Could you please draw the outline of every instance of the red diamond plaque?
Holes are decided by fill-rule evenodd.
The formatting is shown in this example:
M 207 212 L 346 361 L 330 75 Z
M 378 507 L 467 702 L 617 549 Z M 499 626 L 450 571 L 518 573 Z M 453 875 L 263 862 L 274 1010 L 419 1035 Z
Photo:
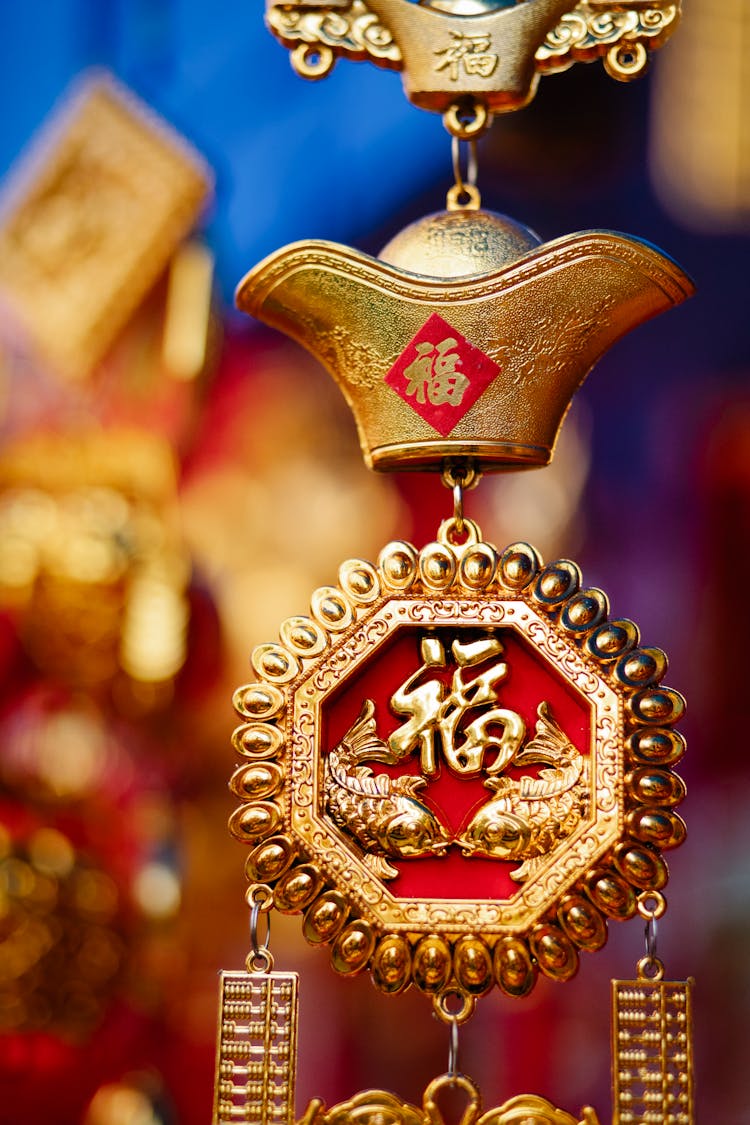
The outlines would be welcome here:
M 385 378 L 387 384 L 443 437 L 447 436 L 475 403 L 501 370 L 498 364 L 470 342 L 439 315 L 433 313 L 406 347 Z

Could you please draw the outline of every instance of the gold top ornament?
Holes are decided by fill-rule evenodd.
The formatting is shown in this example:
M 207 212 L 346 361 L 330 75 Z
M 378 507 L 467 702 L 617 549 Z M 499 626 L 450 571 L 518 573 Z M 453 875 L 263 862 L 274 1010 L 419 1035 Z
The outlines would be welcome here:
M 328 74 L 339 56 L 369 60 L 380 66 L 402 71 L 406 95 L 417 107 L 442 113 L 446 126 L 455 137 L 477 136 L 490 124 L 492 114 L 520 109 L 533 98 L 540 75 L 568 69 L 573 63 L 601 58 L 610 76 L 626 82 L 644 73 L 651 51 L 661 46 L 678 26 L 681 12 L 680 0 L 479 0 L 307 0 L 267 0 L 266 18 L 269 28 L 291 52 L 292 65 L 301 76 L 315 80 Z

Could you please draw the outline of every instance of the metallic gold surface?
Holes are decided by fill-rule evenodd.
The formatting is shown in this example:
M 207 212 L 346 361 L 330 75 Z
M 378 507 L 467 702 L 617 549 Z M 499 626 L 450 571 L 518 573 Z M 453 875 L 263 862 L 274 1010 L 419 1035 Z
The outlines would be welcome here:
M 83 82 L 14 171 L 0 201 L 0 294 L 41 357 L 69 379 L 82 379 L 97 364 L 163 270 L 182 239 L 188 234 L 210 192 L 211 176 L 199 155 L 130 93 L 106 76 Z
M 379 253 L 378 258 L 385 263 L 407 272 L 433 278 L 455 278 L 484 274 L 508 265 L 539 246 L 542 240 L 528 228 L 510 217 L 482 210 L 460 209 L 428 215 L 414 222 L 395 235 Z
M 504 266 L 486 265 L 516 252 L 508 247 L 507 221 L 475 211 L 470 218 L 447 212 L 400 236 L 389 248 L 403 264 L 413 254 L 417 267 L 437 258 L 442 277 L 422 276 L 330 242 L 300 242 L 279 250 L 251 271 L 238 286 L 236 303 L 244 311 L 296 339 L 325 365 L 338 383 L 354 413 L 365 460 L 373 469 L 440 468 L 449 457 L 471 457 L 484 469 L 521 468 L 548 464 L 570 399 L 596 361 L 625 332 L 692 295 L 693 284 L 675 263 L 644 242 L 617 234 L 594 231 L 566 236 L 532 249 Z M 432 375 L 453 377 L 453 387 L 444 381 L 440 415 L 417 409 L 416 367 L 432 363 Z M 389 381 L 398 367 L 412 380 L 406 392 L 396 391 Z M 421 352 L 426 333 L 435 349 L 407 366 L 407 356 Z M 445 260 L 455 244 L 455 262 Z M 486 371 L 475 391 L 479 370 Z
M 566 559 L 545 566 L 527 544 L 514 544 L 501 554 L 481 539 L 476 525 L 464 519 L 465 542 L 455 543 L 455 522 L 446 520 L 435 542 L 418 551 L 407 542 L 390 543 L 376 564 L 351 559 L 340 568 L 339 583 L 314 592 L 309 618 L 293 617 L 280 628 L 281 641 L 257 646 L 251 659 L 258 679 L 234 695 L 242 720 L 233 740 L 244 759 L 231 784 L 241 803 L 229 821 L 233 835 L 250 846 L 246 869 L 250 880 L 273 889 L 277 906 L 286 913 L 305 911 L 304 933 L 310 942 L 334 944 L 333 967 L 347 974 L 371 968 L 376 985 L 396 993 L 412 982 L 438 999 L 448 990 L 468 996 L 485 992 L 490 962 L 495 983 L 509 995 L 526 995 L 539 971 L 564 981 L 576 971 L 579 949 L 599 949 L 606 939 L 606 918 L 628 918 L 636 911 L 636 893 L 663 887 L 667 870 L 658 852 L 681 842 L 685 830 L 672 805 L 684 791 L 670 767 L 684 743 L 672 729 L 684 711 L 680 694 L 659 685 L 667 664 L 659 650 L 640 648 L 634 623 L 607 619 L 607 598 L 601 591 L 582 588 L 580 570 Z M 542 702 L 536 732 L 529 741 L 516 713 L 505 708 L 491 731 L 483 717 L 496 711 L 493 685 L 503 679 L 502 630 L 515 631 L 585 699 L 591 715 L 590 746 L 574 747 Z M 378 737 L 376 707 L 364 697 L 360 716 L 337 745 L 326 744 L 322 731 L 326 703 L 379 658 L 380 649 L 406 627 L 421 637 L 423 672 L 433 667 L 445 681 L 411 678 L 392 692 L 391 710 L 406 720 L 386 739 Z M 492 858 L 522 862 L 513 874 L 520 887 L 507 899 L 404 898 L 388 893 L 392 865 L 407 855 L 441 855 L 456 845 Z M 459 778 L 485 775 L 495 793 L 455 837 L 420 797 L 439 757 Z M 374 776 L 368 762 L 399 762 L 417 754 L 420 768 L 413 777 Z M 482 713 L 456 737 L 450 714 L 480 700 Z M 450 645 L 453 681 L 446 680 L 450 634 L 471 627 L 471 641 Z M 525 768 L 543 767 L 537 778 L 502 774 L 507 765 Z
M 297 1051 L 298 983 L 297 973 L 255 972 L 222 972 L 218 1031 L 214 1107 L 211 1125 L 232 1125 L 239 1120 L 257 1125 L 290 1125 L 294 1121 Z
M 643 74 L 651 51 L 661 46 L 676 28 L 680 17 L 680 0 L 524 0 L 511 6 L 494 4 L 489 0 L 434 0 L 417 4 L 402 0 L 267 0 L 266 19 L 271 32 L 292 51 L 292 64 L 301 76 L 317 80 L 330 72 L 337 58 L 368 59 L 377 65 L 402 70 L 405 91 L 412 102 L 422 108 L 443 113 L 449 130 L 461 136 L 460 108 L 482 112 L 482 128 L 492 120 L 489 114 L 520 109 L 533 98 L 540 74 L 564 70 L 576 63 L 602 58 L 608 74 L 624 82 Z
M 612 980 L 612 1038 L 614 1125 L 639 1125 L 646 1123 L 694 1125 L 693 1084 L 692 981 L 674 982 L 648 978 L 639 974 L 638 980 Z
M 467 1098 L 460 1120 L 460 1125 L 598 1125 L 598 1118 L 591 1108 L 585 1108 L 580 1119 L 552 1105 L 547 1099 L 534 1095 L 516 1096 L 505 1102 L 502 1106 L 482 1112 L 482 1101 L 480 1091 L 473 1081 L 464 1074 L 443 1074 L 430 1082 L 424 1092 L 421 1108 L 404 1102 L 388 1092 L 377 1090 L 367 1091 L 327 1110 L 319 1099 L 312 1100 L 298 1125 L 413 1125 L 445 1125 L 439 1102 L 445 1090 L 460 1090 Z

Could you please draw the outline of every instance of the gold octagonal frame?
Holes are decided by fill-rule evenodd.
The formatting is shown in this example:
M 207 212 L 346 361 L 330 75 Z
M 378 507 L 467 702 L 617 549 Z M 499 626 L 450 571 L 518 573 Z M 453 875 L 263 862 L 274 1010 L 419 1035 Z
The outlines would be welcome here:
M 454 939 L 466 932 L 494 935 L 526 932 L 561 895 L 594 862 L 617 840 L 622 827 L 617 798 L 621 777 L 619 748 L 622 741 L 622 704 L 615 691 L 581 659 L 576 649 L 559 635 L 551 624 L 523 600 L 432 598 L 391 597 L 369 615 L 332 650 L 320 656 L 319 663 L 295 689 L 292 707 L 292 728 L 295 732 L 291 760 L 292 784 L 288 822 L 293 838 L 334 886 L 344 885 L 357 911 L 370 923 L 395 933 L 445 934 Z M 407 898 L 395 897 L 351 848 L 339 829 L 323 814 L 322 775 L 316 767 L 325 750 L 321 743 L 321 710 L 328 696 L 339 688 L 343 680 L 354 676 L 363 661 L 375 658 L 378 650 L 396 630 L 417 625 L 422 628 L 479 626 L 485 628 L 511 627 L 529 640 L 536 651 L 551 660 L 575 688 L 591 701 L 594 719 L 590 751 L 594 764 L 595 818 L 583 824 L 566 843 L 565 861 L 561 863 L 557 848 L 548 853 L 544 867 L 523 884 L 510 901 Z
M 414 984 L 439 998 L 455 992 L 472 999 L 496 985 L 511 996 L 528 994 L 539 971 L 556 980 L 568 980 L 577 970 L 579 949 L 599 949 L 606 940 L 607 919 L 633 917 L 639 893 L 663 889 L 669 875 L 661 852 L 682 842 L 686 828 L 674 809 L 684 795 L 685 787 L 672 768 L 684 751 L 684 739 L 672 729 L 685 710 L 681 695 L 660 685 L 667 661 L 661 650 L 640 647 L 637 627 L 628 620 L 609 620 L 607 596 L 596 588 L 582 589 L 579 567 L 565 559 L 544 566 L 532 546 L 514 543 L 500 555 L 470 520 L 459 538 L 453 521 L 444 523 L 436 541 L 419 550 L 400 540 L 383 549 L 377 564 L 351 559 L 340 567 L 338 585 L 320 588 L 312 597 L 310 615 L 290 618 L 280 627 L 280 642 L 257 646 L 251 658 L 258 680 L 235 693 L 235 706 L 244 720 L 233 740 L 243 760 L 229 784 L 241 802 L 229 821 L 232 834 L 251 846 L 246 868 L 253 895 L 260 884 L 280 912 L 304 913 L 303 934 L 314 944 L 331 944 L 333 968 L 347 975 L 370 969 L 376 985 L 390 993 Z M 393 894 L 324 811 L 322 713 L 327 701 L 401 629 L 514 630 L 590 707 L 591 812 L 565 840 L 551 849 L 517 893 L 505 900 L 405 898 Z

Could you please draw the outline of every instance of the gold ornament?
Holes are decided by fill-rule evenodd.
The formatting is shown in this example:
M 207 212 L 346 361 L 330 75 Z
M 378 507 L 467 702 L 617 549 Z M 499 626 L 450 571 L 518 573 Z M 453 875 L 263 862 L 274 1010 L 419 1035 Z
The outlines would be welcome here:
M 367 1091 L 327 1111 L 317 1098 L 311 1102 L 299 1125 L 374 1125 L 387 1121 L 391 1125 L 445 1125 L 438 1103 L 438 1098 L 444 1090 L 459 1087 L 466 1095 L 467 1104 L 460 1120 L 460 1125 L 600 1125 L 595 1113 L 590 1107 L 584 1108 L 580 1120 L 555 1107 L 547 1100 L 533 1095 L 514 1097 L 499 1107 L 483 1113 L 480 1091 L 471 1079 L 460 1073 L 446 1073 L 433 1080 L 425 1090 L 421 1108 L 403 1102 L 393 1095 L 384 1091 Z
M 525 228 L 503 216 L 472 209 L 441 212 L 406 229 L 376 258 L 327 242 L 298 242 L 271 255 L 244 278 L 237 290 L 237 306 L 302 343 L 333 375 L 353 410 L 366 463 L 374 469 L 417 468 L 442 469 L 446 460 L 469 457 L 480 470 L 542 466 L 550 461 L 559 429 L 572 397 L 596 361 L 628 330 L 688 298 L 693 292 L 692 282 L 673 261 L 640 240 L 602 231 L 570 235 L 543 245 Z
M 681 12 L 680 1 L 650 0 L 522 0 L 513 4 L 475 0 L 367 0 L 267 0 L 266 17 L 269 28 L 291 52 L 292 66 L 303 78 L 318 79 L 328 74 L 339 56 L 369 60 L 377 65 L 401 71 L 407 96 L 418 107 L 442 113 L 449 132 L 464 139 L 480 134 L 491 122 L 491 114 L 520 109 L 533 98 L 540 74 L 562 71 L 576 63 L 602 59 L 609 75 L 626 82 L 643 74 L 651 51 L 663 45 L 678 25 Z
M 598 358 L 629 329 L 691 296 L 693 284 L 676 264 L 643 241 L 604 231 L 581 232 L 545 244 L 520 222 L 481 210 L 474 142 L 496 112 L 518 108 L 532 97 L 540 73 L 599 56 L 618 78 L 634 77 L 676 24 L 680 4 L 601 0 L 502 0 L 307 0 L 267 5 L 267 20 L 306 77 L 322 77 L 342 53 L 402 70 L 408 96 L 418 105 L 442 113 L 452 137 L 454 180 L 444 211 L 414 223 L 391 240 L 378 259 L 327 242 L 301 242 L 278 251 L 248 273 L 237 290 L 238 307 L 298 341 L 333 374 L 354 414 L 365 461 L 373 469 L 418 468 L 440 472 L 453 493 L 453 514 L 424 548 L 397 539 L 374 562 L 350 558 L 339 567 L 338 580 L 313 592 L 308 613 L 284 620 L 277 639 L 257 646 L 251 655 L 255 679 L 234 694 L 241 722 L 232 739 L 241 759 L 229 785 L 240 802 L 229 820 L 232 834 L 247 845 L 248 900 L 301 916 L 306 941 L 330 948 L 331 966 L 345 977 L 368 971 L 379 990 L 395 995 L 413 985 L 432 1000 L 434 1013 L 450 1028 L 449 1070 L 428 1085 L 419 1108 L 382 1089 L 361 1093 L 330 1109 L 312 1098 L 299 1125 L 444 1125 L 438 1099 L 447 1088 L 466 1096 L 461 1125 L 600 1125 L 593 1107 L 575 1117 L 540 1096 L 522 1095 L 483 1113 L 480 1090 L 457 1066 L 458 1028 L 472 1016 L 478 999 L 497 988 L 513 998 L 529 995 L 540 973 L 562 983 L 577 973 L 580 952 L 604 946 L 609 919 L 647 918 L 647 951 L 636 982 L 612 982 L 615 1122 L 693 1124 L 689 986 L 663 983 L 654 941 L 668 873 L 662 853 L 682 843 L 686 828 L 675 810 L 686 790 L 674 767 L 684 752 L 682 695 L 662 683 L 668 663 L 661 649 L 642 646 L 636 624 L 609 616 L 608 599 L 566 558 L 546 564 L 527 542 L 498 550 L 463 513 L 463 493 L 486 471 L 547 465 L 572 397 Z M 461 168 L 461 141 L 470 143 L 466 175 Z M 262 1105 L 246 1112 L 265 1124 Z
M 633 622 L 608 619 L 607 598 L 599 589 L 582 588 L 580 570 L 566 559 L 544 566 L 532 548 L 517 543 L 500 553 L 465 519 L 461 538 L 451 520 L 421 552 L 403 541 L 384 548 L 376 565 L 353 559 L 341 565 L 338 584 L 314 592 L 310 615 L 291 618 L 280 627 L 280 641 L 257 646 L 251 658 L 258 680 L 237 692 L 234 703 L 244 720 L 233 740 L 243 759 L 230 784 L 242 801 L 229 822 L 234 836 L 251 846 L 246 869 L 251 883 L 273 888 L 276 907 L 286 913 L 303 912 L 307 940 L 332 945 L 332 966 L 346 976 L 369 968 L 378 987 L 394 993 L 414 982 L 441 1006 L 449 994 L 481 995 L 495 984 L 513 996 L 530 991 L 538 969 L 555 980 L 575 974 L 579 951 L 604 944 L 607 919 L 633 917 L 639 891 L 662 889 L 668 874 L 660 852 L 682 842 L 685 827 L 674 809 L 685 789 L 672 768 L 685 746 L 673 727 L 684 711 L 682 696 L 660 684 L 667 662 L 661 650 L 640 647 Z M 447 861 L 466 876 L 476 860 L 491 861 L 485 895 L 408 894 L 409 873 L 419 882 L 419 860 Z M 478 808 L 469 799 L 463 822 L 450 826 L 428 793 L 443 771 L 488 796 Z M 406 679 L 387 682 L 390 716 L 366 694 L 373 667 L 410 667 Z M 533 679 L 533 730 L 513 704 L 514 683 Z M 551 694 L 584 717 L 575 736 L 560 727 Z M 505 894 L 492 890 L 492 860 L 510 876 Z M 342 715 L 353 712 L 338 740 L 329 734 Z M 375 774 L 375 762 L 392 771 Z

